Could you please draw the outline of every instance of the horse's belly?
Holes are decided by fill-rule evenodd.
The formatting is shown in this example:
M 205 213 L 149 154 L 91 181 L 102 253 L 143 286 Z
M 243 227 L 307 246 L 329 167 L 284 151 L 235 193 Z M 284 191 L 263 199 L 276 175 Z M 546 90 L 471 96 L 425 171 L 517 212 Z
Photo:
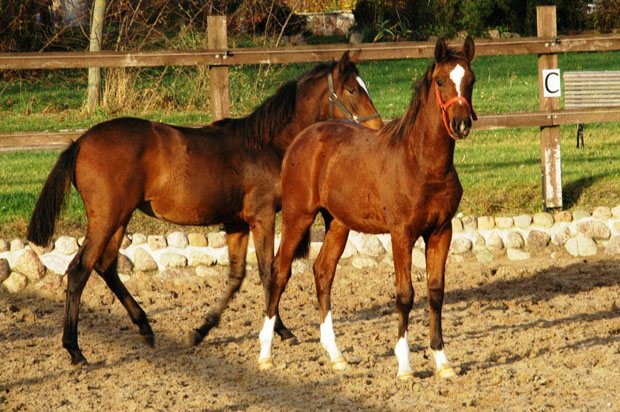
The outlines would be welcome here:
M 147 208 L 140 207 L 143 209 L 150 209 L 152 215 L 160 219 L 168 221 L 173 223 L 187 225 L 207 225 L 221 223 L 229 223 L 236 222 L 241 220 L 240 215 L 242 200 L 230 195 L 218 193 L 212 193 L 209 195 L 201 195 L 200 191 L 189 191 L 177 190 L 172 193 L 156 197 L 149 201 Z
M 347 193 L 345 187 L 340 190 L 336 190 L 328 196 L 327 200 L 323 206 L 338 220 L 349 228 L 359 232 L 376 234 L 389 232 L 385 217 L 378 199 L 373 194 Z

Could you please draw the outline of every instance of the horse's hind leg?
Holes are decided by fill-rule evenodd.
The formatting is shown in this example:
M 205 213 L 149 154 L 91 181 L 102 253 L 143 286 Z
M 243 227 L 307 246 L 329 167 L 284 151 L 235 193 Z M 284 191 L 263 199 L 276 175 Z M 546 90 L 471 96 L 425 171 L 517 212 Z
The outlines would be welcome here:
M 336 343 L 332 322 L 331 307 L 331 290 L 338 261 L 345 248 L 349 232 L 347 227 L 337 222 L 333 222 L 329 225 L 326 217 L 326 226 L 331 226 L 326 234 L 324 242 L 320 252 L 314 264 L 315 283 L 319 305 L 321 322 L 320 329 L 321 336 L 320 340 L 323 347 L 328 353 L 330 357 L 332 367 L 337 370 L 341 370 L 346 368 L 347 362 L 340 351 Z
M 280 298 L 285 288 L 291 273 L 291 267 L 295 252 L 298 245 L 303 238 L 306 231 L 314 221 L 315 213 L 298 216 L 286 216 L 283 210 L 283 225 L 282 236 L 278 253 L 275 259 L 280 263 L 275 267 L 270 284 L 268 303 L 266 316 L 264 325 L 259 335 L 261 350 L 259 357 L 259 367 L 262 369 L 268 369 L 273 365 L 272 361 L 271 350 L 276 319 Z
M 102 233 L 94 234 L 89 230 L 86 235 L 84 243 L 69 265 L 67 272 L 68 283 L 66 293 L 66 301 L 63 336 L 62 340 L 63 346 L 70 354 L 72 364 L 88 363 L 80 350 L 78 343 L 78 320 L 81 296 L 86 283 L 96 262 L 104 251 L 109 238 L 109 234 Z
M 190 344 L 195 345 L 199 344 L 213 327 L 217 325 L 223 312 L 226 308 L 233 295 L 238 291 L 245 276 L 246 270 L 246 258 L 249 233 L 249 227 L 246 225 L 226 225 L 227 238 L 227 242 L 230 264 L 230 269 L 227 286 L 224 292 L 216 304 L 208 313 L 202 326 L 190 332 L 189 339 Z
M 98 273 L 105 281 L 108 286 L 126 309 L 133 323 L 139 327 L 140 334 L 147 345 L 154 347 L 154 336 L 145 313 L 126 288 L 120 279 L 117 271 L 118 253 L 126 227 L 126 222 L 115 233 L 109 242 L 105 251 L 96 264 L 95 269 Z
M 271 212 L 267 211 L 258 218 L 251 220 L 250 227 L 252 232 L 257 259 L 260 278 L 264 289 L 265 307 L 268 303 L 272 271 L 272 264 L 274 260 L 274 239 L 275 215 Z M 291 344 L 296 344 L 297 340 L 290 330 L 283 324 L 278 311 L 276 311 L 275 331 L 282 339 L 287 341 Z

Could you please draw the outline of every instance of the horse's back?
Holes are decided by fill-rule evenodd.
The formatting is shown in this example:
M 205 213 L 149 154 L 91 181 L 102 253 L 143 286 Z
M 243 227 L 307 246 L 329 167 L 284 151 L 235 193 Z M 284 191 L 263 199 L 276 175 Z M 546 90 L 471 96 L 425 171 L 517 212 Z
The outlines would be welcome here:
M 225 121 L 199 128 L 179 127 L 135 118 L 121 118 L 99 124 L 90 129 L 78 140 L 80 151 L 75 170 L 75 183 L 86 206 L 98 203 L 115 204 L 110 210 L 119 207 L 124 210 L 139 208 L 147 214 L 178 224 L 208 224 L 239 221 L 248 193 L 261 193 L 265 196 L 280 197 L 279 179 L 281 160 L 274 151 L 253 149 L 244 144 Z

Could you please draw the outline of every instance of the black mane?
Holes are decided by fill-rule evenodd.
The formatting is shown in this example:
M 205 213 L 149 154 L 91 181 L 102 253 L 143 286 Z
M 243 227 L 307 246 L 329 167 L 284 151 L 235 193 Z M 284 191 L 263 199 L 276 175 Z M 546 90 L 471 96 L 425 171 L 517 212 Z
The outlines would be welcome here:
M 277 135 L 282 132 L 293 119 L 296 109 L 297 92 L 300 84 L 326 75 L 333 70 L 337 62 L 319 64 L 296 79 L 287 82 L 277 89 L 275 94 L 271 96 L 246 117 L 233 119 L 227 118 L 214 122 L 211 126 L 215 128 L 225 128 L 228 136 L 236 135 L 246 147 L 258 149 L 272 142 Z M 351 64 L 351 72 L 357 73 L 355 66 Z

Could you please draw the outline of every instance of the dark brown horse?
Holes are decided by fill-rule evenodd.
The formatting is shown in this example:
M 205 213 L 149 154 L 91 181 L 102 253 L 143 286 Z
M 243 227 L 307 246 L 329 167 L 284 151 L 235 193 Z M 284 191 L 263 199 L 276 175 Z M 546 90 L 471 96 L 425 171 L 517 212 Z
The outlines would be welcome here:
M 318 212 L 322 213 L 326 223 L 326 234 L 323 246 L 313 266 L 320 309 L 321 343 L 328 353 L 334 369 L 346 368 L 346 362 L 336 344 L 332 324 L 330 294 L 337 263 L 344 249 L 350 228 L 363 233 L 391 233 L 397 291 L 396 306 L 399 317 L 398 341 L 395 351 L 399 364 L 398 377 L 409 380 L 412 376 L 407 339 L 408 318 L 413 302 L 413 290 L 411 280 L 411 254 L 414 243 L 420 235 L 425 240 L 428 278 L 428 296 L 430 307 L 430 346 L 435 358 L 439 376 L 448 377 L 455 375 L 444 354 L 441 323 L 441 313 L 444 291 L 444 271 L 452 234 L 451 220 L 460 202 L 462 190 L 453 162 L 455 140 L 467 136 L 475 116 L 470 106 L 474 79 L 470 64 L 474 56 L 474 42 L 468 37 L 461 51 L 449 50 L 442 39 L 435 46 L 435 59 L 416 86 L 412 101 L 405 115 L 376 131 L 346 121 L 331 121 L 316 124 L 305 129 L 292 143 L 283 160 L 282 179 L 282 237 L 273 277 L 265 324 L 260 334 L 261 350 L 259 364 L 263 369 L 272 366 L 271 345 L 279 300 L 287 282 L 295 249 Z
M 154 345 L 153 333 L 145 314 L 118 278 L 116 257 L 128 223 L 136 208 L 149 215 L 177 224 L 198 225 L 224 224 L 231 266 L 227 288 L 218 302 L 207 315 L 204 324 L 190 335 L 191 342 L 197 345 L 218 321 L 229 300 L 239 288 L 244 277 L 249 231 L 253 234 L 261 280 L 266 289 L 271 274 L 274 246 L 274 221 L 281 202 L 280 170 L 283 154 L 295 135 L 310 124 L 331 118 L 350 118 L 376 128 L 383 124 L 376 111 L 355 66 L 356 60 L 346 52 L 339 62 L 319 65 L 297 79 L 284 84 L 276 93 L 247 117 L 239 119 L 224 119 L 202 128 L 179 127 L 133 118 L 118 119 L 98 124 L 86 132 L 63 153 L 48 178 L 37 201 L 28 230 L 28 241 L 47 246 L 54 232 L 54 223 L 61 209 L 66 192 L 72 182 L 83 200 L 88 221 L 84 243 L 69 266 L 63 345 L 68 351 L 74 364 L 86 361 L 78 345 L 77 330 L 80 299 L 85 284 L 94 268 L 122 303 L 147 343 Z M 277 331 L 283 339 L 294 337 L 279 321 Z

